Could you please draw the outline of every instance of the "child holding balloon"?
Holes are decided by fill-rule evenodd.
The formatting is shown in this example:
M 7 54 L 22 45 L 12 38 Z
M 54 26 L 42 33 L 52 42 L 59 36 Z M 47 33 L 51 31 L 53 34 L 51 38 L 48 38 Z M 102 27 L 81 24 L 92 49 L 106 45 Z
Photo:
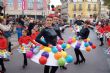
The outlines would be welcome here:
M 36 42 L 32 40 L 30 36 L 27 36 L 27 33 L 28 31 L 24 29 L 22 32 L 22 36 L 18 39 L 20 40 L 18 40 L 21 47 L 20 49 L 24 51 L 21 52 L 23 53 L 24 61 L 23 67 L 24 69 L 27 65 L 27 59 L 26 54 L 27 50 L 26 52 L 27 48 L 31 48 L 29 46 L 29 42 L 32 42 L 35 46 L 37 43 Z M 28 46 L 26 49 L 24 45 Z

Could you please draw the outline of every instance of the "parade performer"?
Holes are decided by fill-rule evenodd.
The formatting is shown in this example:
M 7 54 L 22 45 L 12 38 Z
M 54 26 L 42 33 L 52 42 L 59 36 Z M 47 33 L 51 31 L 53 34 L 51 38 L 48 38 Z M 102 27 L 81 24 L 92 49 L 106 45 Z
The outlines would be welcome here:
M 99 28 L 96 30 L 98 30 L 100 42 L 101 42 L 99 46 L 103 46 L 105 44 L 103 43 L 104 37 L 104 33 L 105 33 L 104 29 L 104 25 L 102 23 Z
M 18 41 L 19 41 L 20 47 L 18 50 L 22 53 L 23 53 L 24 58 L 24 62 L 23 67 L 24 69 L 27 65 L 27 59 L 26 54 L 29 50 L 30 52 L 30 47 L 31 47 L 30 43 L 31 41 L 34 45 L 38 44 L 36 42 L 32 40 L 30 36 L 27 36 L 27 33 L 28 31 L 24 29 L 22 32 L 22 36 L 20 37 Z
M 45 26 L 44 30 L 43 28 L 42 30 L 39 34 L 36 39 L 36 41 L 42 45 L 43 46 L 45 47 L 43 48 L 39 51 L 40 52 L 36 54 L 30 59 L 34 62 L 40 64 L 45 65 L 44 69 L 44 73 L 56 73 L 56 72 L 58 68 L 58 66 L 64 66 L 67 62 L 66 63 L 63 57 L 64 55 L 66 59 L 66 56 L 68 61 L 67 53 L 65 52 L 64 52 L 60 47 L 58 51 L 57 44 L 57 36 L 58 36 L 53 27 L 52 28 L 53 15 L 52 17 L 50 13 L 50 15 L 46 17 Z M 71 57 L 71 61 L 69 59 L 69 63 L 72 62 L 73 60 L 72 55 Z M 42 42 L 42 38 L 43 36 L 44 40 Z M 63 47 L 65 47 L 64 45 Z M 51 71 L 50 69 L 51 67 Z M 64 53 L 61 53 L 62 52 Z
M 54 15 L 53 18 L 53 24 L 52 25 L 57 34 L 60 38 L 62 41 L 63 39 L 61 35 L 60 26 L 58 23 L 59 19 L 58 16 Z
M 57 34 L 53 28 L 52 27 L 52 18 L 51 17 L 47 17 L 46 20 L 46 26 L 40 33 L 37 37 L 36 40 L 37 42 L 45 46 L 49 46 L 49 44 L 54 45 L 52 46 L 56 46 L 57 42 Z M 58 68 L 58 66 L 49 66 L 45 65 L 44 69 L 44 73 L 52 73 L 56 73 L 56 72 Z M 46 43 L 43 42 L 39 39 L 43 36 L 46 41 Z M 49 72 L 50 68 L 52 68 L 50 72 Z
M 8 46 L 8 44 L 6 43 L 8 43 L 6 38 L 3 36 L 3 32 L 1 30 L 0 33 L 0 64 L 2 68 L 2 72 L 4 73 L 6 70 L 5 66 L 4 65 L 3 59 L 5 58 L 9 58 L 9 54 L 6 50 Z
M 35 40 L 37 36 L 39 33 L 39 31 L 37 30 L 37 31 L 35 30 L 37 29 L 39 29 L 37 28 L 35 29 L 33 29 L 32 28 L 31 34 L 32 32 L 31 37 L 32 38 L 30 39 Z
M 53 24 L 52 24 L 55 31 L 60 39 L 61 40 L 63 40 L 63 38 L 61 34 L 61 33 L 63 29 L 60 29 L 65 27 L 62 27 L 60 23 L 59 22 L 60 18 L 56 15 L 54 15 L 53 18 Z M 66 69 L 68 68 L 64 66 L 62 66 L 59 68 Z M 63 50 L 64 50 L 64 49 L 63 48 Z
M 84 26 L 80 31 L 79 34 L 79 38 L 83 40 L 88 38 L 90 32 L 88 28 L 88 23 L 86 22 L 85 21 Z M 85 59 L 82 53 L 79 48 L 81 47 L 77 48 L 79 47 L 75 47 L 74 51 L 75 51 L 76 58 L 76 62 L 74 62 L 75 65 L 79 64 L 86 61 L 85 60 Z M 80 58 L 79 57 L 81 57 L 81 61 Z M 82 45 L 81 43 L 80 45 Z
M 4 20 L 6 19 L 2 18 L 2 16 L 0 16 L 0 29 L 3 33 L 3 34 L 7 40 L 8 42 L 7 46 L 8 44 L 8 48 L 7 48 L 10 53 L 11 53 L 11 44 L 10 39 L 11 35 L 10 31 L 12 28 L 12 22 L 10 21 L 6 26 L 5 22 L 6 23 Z M 4 59 L 5 61 L 9 61 L 9 59 Z

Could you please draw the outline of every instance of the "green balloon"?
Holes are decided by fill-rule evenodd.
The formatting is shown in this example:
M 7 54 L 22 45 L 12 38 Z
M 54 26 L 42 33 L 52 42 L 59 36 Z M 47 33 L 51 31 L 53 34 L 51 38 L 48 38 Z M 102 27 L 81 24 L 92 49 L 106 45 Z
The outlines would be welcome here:
M 64 66 L 65 64 L 65 59 L 64 58 L 60 58 L 58 61 L 58 65 L 60 66 Z

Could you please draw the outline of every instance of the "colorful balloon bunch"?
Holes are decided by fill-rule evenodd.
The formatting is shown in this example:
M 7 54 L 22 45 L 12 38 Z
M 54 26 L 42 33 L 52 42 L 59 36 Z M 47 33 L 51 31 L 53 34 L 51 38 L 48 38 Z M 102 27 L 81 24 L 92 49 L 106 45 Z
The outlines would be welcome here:
M 28 58 L 32 58 L 35 53 L 36 55 L 39 51 L 39 46 L 35 47 L 31 47 L 29 51 L 26 52 L 27 59 Z
M 89 38 L 82 40 L 83 42 L 84 40 L 84 45 L 86 48 L 85 48 L 88 53 L 89 51 L 90 53 L 91 49 L 95 49 L 96 47 L 96 45 L 91 42 L 90 39 L 91 38 Z M 77 38 L 72 37 L 74 38 L 70 38 L 68 41 L 68 44 L 73 44 L 77 41 L 77 42 L 74 48 L 77 49 L 78 49 L 82 46 L 80 45 L 83 45 L 81 42 L 81 40 L 77 40 L 75 39 Z
M 92 50 L 90 49 L 95 49 L 96 47 L 96 45 L 91 42 L 90 39 L 91 38 L 88 38 L 84 40 L 84 46 L 86 47 L 86 51 L 89 52 Z
M 49 56 L 49 53 L 47 52 L 43 52 L 39 60 L 39 63 L 43 65 L 47 63 L 47 60 Z
M 10 57 L 10 53 L 8 51 L 4 50 L 0 50 L 0 58 L 8 58 L 9 60 Z

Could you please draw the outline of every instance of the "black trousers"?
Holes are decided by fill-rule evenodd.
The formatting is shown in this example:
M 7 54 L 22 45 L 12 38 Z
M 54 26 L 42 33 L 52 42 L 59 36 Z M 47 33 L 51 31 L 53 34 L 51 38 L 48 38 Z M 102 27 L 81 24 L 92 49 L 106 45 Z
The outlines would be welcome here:
M 3 58 L 0 58 L 0 63 L 2 70 L 5 70 L 5 67 L 3 62 Z
M 44 73 L 56 73 L 56 72 L 58 68 L 58 66 L 47 66 L 45 65 L 44 69 Z M 50 69 L 51 67 L 51 71 Z
M 23 53 L 24 61 L 24 65 L 27 65 L 27 60 L 26 53 Z
M 85 60 L 85 59 L 81 51 L 79 50 L 81 49 L 74 49 L 76 57 L 76 61 L 79 62 L 80 60 L 80 56 L 81 58 L 81 60 Z
M 9 42 L 8 47 L 8 51 L 11 52 L 11 42 Z
M 101 44 L 103 44 L 103 39 L 104 41 L 103 37 L 101 38 L 100 39 Z

